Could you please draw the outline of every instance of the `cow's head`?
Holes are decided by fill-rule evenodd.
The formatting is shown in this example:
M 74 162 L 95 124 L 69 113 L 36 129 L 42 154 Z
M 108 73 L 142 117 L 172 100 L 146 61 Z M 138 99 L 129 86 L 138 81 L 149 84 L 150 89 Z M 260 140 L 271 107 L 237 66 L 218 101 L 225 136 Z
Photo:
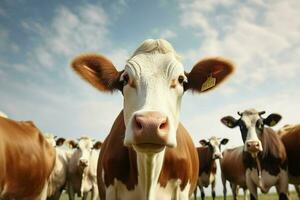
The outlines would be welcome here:
M 83 169 L 84 169 L 89 166 L 91 153 L 93 149 L 100 149 L 102 143 L 99 141 L 94 143 L 92 139 L 88 137 L 85 136 L 78 139 L 78 143 L 74 141 L 71 141 L 70 144 L 73 148 L 77 148 L 77 150 L 76 150 L 79 155 L 78 163 L 77 163 L 80 168 Z
M 44 136 L 46 140 L 50 145 L 54 147 L 58 147 L 63 145 L 65 141 L 65 138 L 60 138 L 62 137 L 58 138 L 59 137 L 55 136 L 52 134 L 47 133 L 47 134 L 44 135 Z
M 221 149 L 221 145 L 225 145 L 227 144 L 229 140 L 227 138 L 221 139 L 222 138 L 217 138 L 213 136 L 208 140 L 203 139 L 199 141 L 202 146 L 205 146 L 209 148 L 212 153 L 212 159 L 220 159 L 224 158 L 222 156 Z
M 263 149 L 261 141 L 262 135 L 264 132 L 264 127 L 265 125 L 271 127 L 275 125 L 280 121 L 281 117 L 279 114 L 270 114 L 267 118 L 263 118 L 262 116 L 265 112 L 266 111 L 259 112 L 254 109 L 250 109 L 240 113 L 238 112 L 240 118 L 236 119 L 231 116 L 227 116 L 222 118 L 221 121 L 223 124 L 230 128 L 235 128 L 233 127 L 239 126 L 244 144 L 244 151 L 248 151 L 249 152 L 253 155 L 255 155 L 259 152 L 263 152 Z
M 171 44 L 164 40 L 160 39 L 159 40 L 147 39 L 141 45 L 128 60 L 123 70 L 117 71 L 112 62 L 103 56 L 92 54 L 87 54 L 79 56 L 73 60 L 72 65 L 73 69 L 84 79 L 101 91 L 112 91 L 117 90 L 121 91 L 124 97 L 124 120 L 126 128 L 124 144 L 128 146 L 133 146 L 137 151 L 144 152 L 158 152 L 164 149 L 165 146 L 174 147 L 177 145 L 176 136 L 176 131 L 178 126 L 181 101 L 183 95 L 185 91 L 189 90 L 197 92 L 203 92 L 208 91 L 221 83 L 227 76 L 233 72 L 234 68 L 230 62 L 220 58 L 210 58 L 202 60 L 196 63 L 190 72 L 185 72 L 182 64 Z

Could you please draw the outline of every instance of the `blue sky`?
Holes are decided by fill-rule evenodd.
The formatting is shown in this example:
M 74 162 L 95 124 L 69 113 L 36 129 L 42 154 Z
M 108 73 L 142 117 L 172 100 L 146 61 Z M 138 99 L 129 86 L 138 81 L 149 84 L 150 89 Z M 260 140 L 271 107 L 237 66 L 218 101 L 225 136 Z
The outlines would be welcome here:
M 151 1 L 123 0 L 85 1 L 81 0 L 59 1 L 2 0 L 0 4 L 0 109 L 13 119 L 22 120 L 33 120 L 42 131 L 66 137 L 75 138 L 83 134 L 103 140 L 108 133 L 114 119 L 122 107 L 122 97 L 119 93 L 111 94 L 100 93 L 81 80 L 69 67 L 69 63 L 75 55 L 86 52 L 96 52 L 107 56 L 121 69 L 129 56 L 145 38 L 164 38 L 170 41 L 183 59 L 184 66 L 188 72 L 199 59 L 210 56 L 223 56 L 233 61 L 236 65 L 236 72 L 226 83 L 209 93 L 201 94 L 185 93 L 182 106 L 181 118 L 196 142 L 213 135 L 230 138 L 229 147 L 242 144 L 238 130 L 229 130 L 219 122 L 220 118 L 229 114 L 237 117 L 236 112 L 249 108 L 254 108 L 282 114 L 283 119 L 276 129 L 287 123 L 299 123 L 300 97 L 299 89 L 300 81 L 300 18 L 299 14 L 300 4 L 298 0 L 283 1 L 279 0 L 270 1 L 252 0 L 247 1 L 229 0 L 157 0 Z

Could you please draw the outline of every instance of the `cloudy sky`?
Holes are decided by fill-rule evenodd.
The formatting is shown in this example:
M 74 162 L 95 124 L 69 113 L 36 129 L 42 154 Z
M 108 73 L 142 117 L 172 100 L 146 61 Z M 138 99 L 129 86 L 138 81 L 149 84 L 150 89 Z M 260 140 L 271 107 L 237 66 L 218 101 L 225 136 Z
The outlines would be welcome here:
M 192 135 L 196 144 L 199 139 L 208 138 L 213 135 L 230 138 L 228 148 L 242 144 L 238 130 L 229 130 L 220 123 L 220 118 L 226 115 L 237 116 L 236 112 L 249 108 L 265 110 L 267 114 L 274 112 L 282 114 L 283 120 L 275 127 L 276 129 L 287 123 L 299 123 L 300 99 L 300 15 L 299 17 L 300 1 L 296 0 L 285 1 L 279 0 L 270 1 L 254 0 L 245 1 L 231 0 L 157 0 L 149 1 L 127 0 L 104 0 L 100 1 L 88 0 L 49 1 L 27 0 L 1 0 L 0 5 L 0 110 L 4 112 L 11 118 L 19 120 L 33 120 L 42 131 L 73 138 L 84 134 L 103 140 L 108 133 L 114 119 L 122 107 L 122 95 L 118 93 L 112 94 L 102 94 L 84 82 L 70 69 L 69 64 L 74 56 L 84 52 L 96 52 L 108 56 L 119 69 L 123 68 L 126 59 L 145 38 L 164 38 L 171 42 L 180 55 L 184 58 L 183 63 L 187 71 L 201 58 L 211 56 L 223 56 L 233 61 L 236 66 L 236 72 L 226 83 L 211 92 L 203 94 L 186 93 L 182 105 L 181 119 Z

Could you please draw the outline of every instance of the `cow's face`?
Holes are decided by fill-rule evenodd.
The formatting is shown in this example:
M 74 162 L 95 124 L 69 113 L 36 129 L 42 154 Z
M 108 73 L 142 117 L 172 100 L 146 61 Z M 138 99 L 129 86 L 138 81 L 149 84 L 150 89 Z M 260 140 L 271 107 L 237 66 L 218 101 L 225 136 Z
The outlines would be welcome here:
M 208 141 L 204 139 L 203 139 L 199 141 L 202 146 L 207 146 L 210 150 L 212 153 L 212 158 L 213 160 L 217 159 L 221 159 L 223 158 L 222 156 L 221 149 L 221 145 L 225 145 L 227 144 L 229 140 L 226 138 L 222 139 L 214 137 L 211 137 Z
M 258 152 L 262 152 L 263 150 L 262 144 L 261 142 L 262 134 L 264 134 L 264 125 L 269 126 L 271 127 L 275 125 L 280 121 L 281 117 L 280 115 L 276 114 L 271 114 L 266 118 L 265 119 L 261 116 L 265 113 L 264 111 L 260 112 L 259 112 L 254 109 L 248 109 L 250 110 L 246 110 L 242 113 L 237 112 L 240 116 L 240 119 L 237 120 L 230 116 L 223 117 L 221 120 L 222 123 L 228 127 L 233 128 L 237 126 L 239 126 L 244 144 L 244 151 L 247 151 L 253 155 L 257 155 Z
M 137 151 L 146 152 L 157 152 L 163 150 L 165 146 L 173 147 L 177 146 L 176 135 L 177 126 L 178 128 L 181 100 L 184 91 L 189 90 L 200 92 L 208 91 L 223 81 L 233 70 L 232 64 L 220 58 L 214 58 L 202 60 L 195 65 L 190 73 L 185 72 L 183 67 L 173 47 L 166 40 L 146 40 L 135 52 L 132 57 L 128 60 L 124 70 L 118 72 L 110 61 L 104 57 L 99 55 L 85 55 L 77 57 L 72 64 L 73 69 L 82 77 L 98 89 L 102 91 L 108 91 L 119 90 L 123 93 L 124 99 L 124 120 L 126 128 L 124 144 L 128 146 L 133 146 Z
M 93 143 L 91 139 L 87 137 L 83 137 L 79 139 L 77 146 L 78 151 L 80 156 L 78 160 L 78 166 L 82 168 L 85 168 L 89 166 L 90 157 L 93 146 Z

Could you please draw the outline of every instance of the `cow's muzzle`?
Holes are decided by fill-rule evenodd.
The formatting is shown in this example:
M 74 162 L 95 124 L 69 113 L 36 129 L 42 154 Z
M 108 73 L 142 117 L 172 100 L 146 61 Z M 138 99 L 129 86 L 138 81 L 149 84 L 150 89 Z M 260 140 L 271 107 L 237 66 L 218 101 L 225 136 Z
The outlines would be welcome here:
M 134 115 L 132 122 L 133 139 L 133 143 L 135 147 L 138 151 L 141 150 L 141 151 L 145 150 L 160 151 L 166 146 L 168 146 L 168 140 L 169 124 L 168 119 L 166 116 L 159 112 L 147 111 L 149 112 L 138 113 Z
M 263 151 L 262 146 L 260 141 L 250 140 L 251 141 L 246 141 L 245 146 L 246 144 L 246 151 L 251 152 L 249 153 L 255 154 L 262 151 L 262 149 Z

